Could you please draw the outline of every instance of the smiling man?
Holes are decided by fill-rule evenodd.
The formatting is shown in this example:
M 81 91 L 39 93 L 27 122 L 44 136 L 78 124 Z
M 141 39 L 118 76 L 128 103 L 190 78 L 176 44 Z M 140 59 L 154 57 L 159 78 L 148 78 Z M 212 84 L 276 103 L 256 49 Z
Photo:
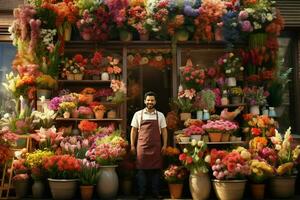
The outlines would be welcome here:
M 139 198 L 137 199 L 141 200 L 145 198 L 147 178 L 151 178 L 152 196 L 157 199 L 161 199 L 161 196 L 159 194 L 159 189 L 160 175 L 162 167 L 163 162 L 162 158 L 162 154 L 166 148 L 167 144 L 167 127 L 165 118 L 163 114 L 155 109 L 156 101 L 156 94 L 153 92 L 147 92 L 144 96 L 144 102 L 146 106 L 145 108 L 135 113 L 132 120 L 131 125 L 132 126 L 130 138 L 131 142 L 131 152 L 137 155 L 136 169 L 138 170 L 137 175 Z

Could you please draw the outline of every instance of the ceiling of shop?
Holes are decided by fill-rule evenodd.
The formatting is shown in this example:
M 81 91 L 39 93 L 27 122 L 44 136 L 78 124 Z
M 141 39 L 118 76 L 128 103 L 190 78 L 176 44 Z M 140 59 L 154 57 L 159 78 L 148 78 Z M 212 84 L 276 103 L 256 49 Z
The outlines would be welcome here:
M 291 1 L 285 0 L 277 0 L 276 2 L 279 9 L 285 21 L 285 27 L 300 27 L 300 11 L 299 13 L 300 7 L 300 1 L 298 0 L 289 0 Z

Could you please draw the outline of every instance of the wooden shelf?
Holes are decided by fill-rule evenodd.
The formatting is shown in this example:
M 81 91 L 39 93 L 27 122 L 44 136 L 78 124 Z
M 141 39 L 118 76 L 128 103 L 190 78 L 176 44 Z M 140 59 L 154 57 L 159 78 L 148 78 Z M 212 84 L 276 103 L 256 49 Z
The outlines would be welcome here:
M 247 142 L 245 141 L 231 141 L 227 142 L 206 142 L 207 145 L 223 145 L 238 144 L 244 144 Z M 184 145 L 189 144 L 191 144 L 191 142 L 178 142 L 178 144 Z
M 244 103 L 239 103 L 241 104 L 232 104 L 224 105 L 214 106 L 217 108 L 232 108 L 241 106 L 245 106 L 248 104 Z
M 84 120 L 93 121 L 122 121 L 122 119 L 120 118 L 108 119 L 110 118 L 97 119 L 93 119 L 95 118 L 91 119 L 77 118 L 66 118 L 58 117 L 57 116 L 56 121 L 80 121 Z
M 109 80 L 106 81 L 102 80 L 60 80 L 62 79 L 58 80 L 58 83 L 69 84 L 75 84 L 73 83 L 80 84 L 78 83 L 82 84 L 80 83 L 85 84 L 98 84 L 96 83 L 101 84 L 109 84 L 112 82 Z

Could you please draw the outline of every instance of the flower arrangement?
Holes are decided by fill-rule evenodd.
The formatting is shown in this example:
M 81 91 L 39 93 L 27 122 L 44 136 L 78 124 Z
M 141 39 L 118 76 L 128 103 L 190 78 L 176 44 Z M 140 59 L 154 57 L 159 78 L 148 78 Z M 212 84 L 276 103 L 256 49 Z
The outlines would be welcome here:
M 85 157 L 85 153 L 86 153 L 89 147 L 89 143 L 88 139 L 86 139 L 80 136 L 68 136 L 64 138 L 63 138 L 60 143 L 60 146 L 62 150 L 63 154 L 68 154 L 73 156 L 77 158 L 83 159 Z
M 275 122 L 273 118 L 269 118 L 269 117 L 264 115 L 258 116 L 257 116 L 250 114 L 244 114 L 243 117 L 245 121 L 244 129 L 243 131 L 247 133 L 250 133 L 252 137 L 262 136 L 265 137 L 270 138 L 275 135 L 276 122 Z
M 110 56 L 107 57 L 107 58 L 109 65 L 107 68 L 107 72 L 110 74 L 116 75 L 120 75 L 122 71 L 122 70 L 118 65 L 120 64 L 120 60 L 117 58 Z
M 85 95 L 89 95 L 89 94 L 93 95 L 97 92 L 96 91 L 94 88 L 86 87 L 88 88 L 84 88 L 80 93 Z
M 262 160 L 262 161 L 255 159 L 252 160 L 251 159 L 249 163 L 250 167 L 250 171 L 251 173 L 249 177 L 250 180 L 255 183 L 262 183 L 267 179 L 272 176 L 272 175 L 274 172 L 274 170 L 272 166 L 267 163 L 267 162 Z
M 225 179 L 245 179 L 246 176 L 250 175 L 250 168 L 248 162 L 249 160 L 248 155 L 244 156 L 243 155 L 243 154 L 236 151 L 226 152 L 228 151 L 212 149 L 210 153 L 211 157 L 211 162 L 210 162 L 213 172 L 213 176 L 217 179 L 221 180 Z M 248 151 L 247 155 L 248 153 L 251 155 Z M 248 150 L 243 150 L 246 151 Z
M 80 106 L 77 111 L 79 112 L 79 117 L 84 118 L 92 118 L 93 116 L 93 110 L 89 107 L 84 106 Z
M 222 120 L 210 121 L 210 120 L 205 124 L 202 127 L 205 131 L 209 133 L 210 132 L 224 132 L 222 133 L 229 132 L 231 133 L 235 131 L 240 127 L 235 123 L 227 120 L 224 120 L 220 119 Z
M 193 89 L 184 89 L 186 90 L 179 91 L 178 94 L 178 98 L 173 100 L 174 104 L 182 111 L 180 112 L 191 112 L 193 109 L 192 99 L 193 99 L 196 93 L 197 92 Z
M 191 173 L 197 174 L 198 173 L 206 173 L 209 171 L 208 166 L 209 157 L 206 156 L 205 153 L 207 149 L 207 145 L 202 141 L 197 141 L 193 139 L 190 145 L 183 149 L 183 154 L 182 152 L 179 156 L 179 159 L 185 167 L 191 171 Z
M 94 99 L 99 100 L 103 100 L 102 96 L 103 97 L 105 97 L 105 101 L 108 96 L 112 96 L 113 92 L 114 91 L 110 88 L 101 88 L 99 89 L 98 89 L 94 95 Z
M 14 144 L 18 138 L 18 136 L 10 131 L 8 127 L 2 127 L 0 131 L 0 164 L 2 164 L 6 162 L 7 160 L 13 156 L 13 152 L 12 152 L 11 148 Z
M 242 65 L 242 61 L 240 57 L 232 52 L 228 52 L 230 53 L 226 53 L 218 59 L 217 63 L 220 68 L 224 70 L 225 75 L 228 77 L 240 77 L 242 74 L 244 70 L 244 68 Z
M 70 112 L 76 108 L 77 107 L 75 103 L 73 102 L 63 102 L 59 104 L 59 110 L 63 112 Z
M 275 136 L 271 138 L 271 140 L 277 154 L 276 173 L 276 175 L 282 176 L 287 175 L 291 175 L 295 173 L 295 168 L 298 163 L 299 165 L 300 157 L 300 145 L 298 145 L 294 148 L 293 149 L 291 143 L 292 139 L 291 132 L 291 128 L 289 127 L 286 131 L 284 135 L 284 138 L 282 138 L 280 133 L 276 130 L 275 132 Z
M 165 159 L 168 165 L 173 164 L 179 164 L 179 160 L 178 157 L 180 153 L 180 150 L 178 148 L 169 146 L 165 149 L 163 156 L 164 154 L 164 161 Z
M 112 134 L 99 138 L 95 140 L 95 147 L 91 147 L 87 153 L 87 157 L 91 159 L 92 160 L 94 160 L 101 165 L 114 165 L 123 158 L 126 154 L 126 150 L 127 142 L 120 135 L 120 130 L 116 130 Z
M 112 80 L 110 86 L 114 93 L 113 94 L 113 95 L 108 97 L 107 99 L 111 101 L 113 103 L 119 104 L 123 103 L 126 99 L 126 93 L 127 91 L 125 83 L 122 81 L 116 80 Z
M 195 135 L 202 135 L 206 132 L 201 128 L 203 127 L 195 125 L 192 125 L 188 126 L 188 127 L 184 129 L 184 133 L 186 136 Z
M 246 87 L 242 90 L 244 90 L 245 98 L 247 102 L 251 105 L 265 105 L 267 102 L 267 98 L 269 95 L 268 91 L 264 91 L 264 88 L 262 87 L 258 87 L 260 88 L 255 87 L 249 88 L 250 87 Z
M 97 123 L 86 120 L 83 120 L 79 123 L 78 128 L 79 128 L 81 132 L 92 132 L 96 131 L 97 127 L 98 127 Z
M 58 131 L 57 133 L 55 126 L 52 127 L 47 129 L 42 127 L 38 130 L 36 130 L 36 133 L 32 134 L 31 135 L 32 138 L 39 143 L 39 148 L 42 150 L 51 150 L 55 151 L 59 146 L 60 142 L 64 137 L 63 136 L 63 132 Z
M 55 154 L 51 151 L 47 150 L 37 150 L 35 151 L 27 154 L 26 163 L 26 165 L 30 168 L 31 172 L 31 177 L 35 180 L 40 180 L 44 178 L 43 176 L 45 175 L 43 171 L 43 160 L 48 157 L 52 156 Z
M 170 165 L 164 172 L 164 178 L 168 183 L 175 184 L 181 183 L 187 178 L 188 174 L 188 172 L 185 167 L 181 166 L 174 165 Z
M 64 78 L 69 74 L 83 74 L 86 66 L 88 62 L 88 59 L 83 57 L 81 54 L 76 54 L 72 59 L 66 58 L 62 62 L 62 67 L 63 65 L 62 72 L 61 76 Z
M 138 31 L 139 34 L 144 35 L 142 34 L 147 34 L 148 31 L 146 25 L 147 15 L 148 17 L 147 9 L 146 9 L 144 1 L 130 1 L 130 6 L 127 11 L 128 18 L 127 19 L 127 23 Z
M 40 98 L 42 106 L 42 111 L 33 111 L 31 115 L 34 117 L 33 123 L 34 121 L 34 123 L 39 125 L 39 127 L 48 128 L 52 127 L 52 126 L 57 115 L 57 114 L 54 110 L 50 109 L 49 108 L 47 102 L 45 102 L 45 98 L 43 97 Z
M 71 179 L 78 178 L 81 167 L 79 160 L 78 161 L 75 157 L 68 155 L 54 155 L 44 159 L 43 166 L 47 172 L 47 176 L 50 178 L 57 179 Z
M 182 82 L 187 88 L 193 88 L 197 91 L 199 91 L 203 88 L 204 84 L 205 76 L 205 70 L 196 66 L 188 65 L 186 66 L 185 66 L 181 72 Z
M 49 75 L 48 75 L 42 74 L 44 75 L 39 76 L 36 78 L 36 82 L 37 88 L 44 89 L 52 89 L 56 87 L 57 85 L 57 81 Z
M 26 149 L 25 149 L 15 152 L 17 159 L 13 160 L 12 166 L 13 164 L 13 173 L 14 175 L 12 179 L 13 181 L 20 180 L 24 180 L 29 179 L 29 178 L 28 174 L 29 170 L 26 164 Z
M 82 159 L 81 161 L 80 159 L 81 169 L 79 175 L 80 184 L 83 185 L 94 185 L 97 183 L 98 177 L 99 168 L 100 166 L 94 161 L 90 161 L 86 159 Z
M 240 87 L 231 87 L 229 90 L 230 95 L 233 96 L 243 96 L 244 92 L 243 94 L 243 89 Z
M 209 111 L 213 111 L 215 109 L 216 95 L 213 91 L 209 89 L 204 89 L 206 90 L 202 90 L 196 94 L 194 104 L 193 102 L 193 107 L 197 110 L 201 110 L 205 109 Z
M 112 20 L 116 25 L 117 27 L 121 27 L 125 25 L 126 21 L 126 9 L 127 9 L 129 5 L 129 1 L 127 0 L 106 0 L 105 3 L 108 6 Z
M 99 112 L 105 112 L 106 111 L 106 107 L 103 105 L 102 104 L 95 106 L 93 109 L 94 113 Z
M 49 109 L 56 111 L 60 110 L 59 109 L 59 104 L 62 103 L 62 99 L 59 97 L 55 97 L 51 99 L 49 105 L 48 104 Z

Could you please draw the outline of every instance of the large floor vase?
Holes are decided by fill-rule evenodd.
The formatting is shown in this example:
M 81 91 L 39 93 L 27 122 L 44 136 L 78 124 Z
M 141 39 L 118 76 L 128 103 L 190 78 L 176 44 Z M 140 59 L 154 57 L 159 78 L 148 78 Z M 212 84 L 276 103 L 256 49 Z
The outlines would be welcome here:
M 54 179 L 48 178 L 49 183 L 51 192 L 53 199 L 58 200 L 69 200 L 73 199 L 76 193 L 78 185 L 77 187 L 77 185 L 78 179 Z
M 115 170 L 117 166 L 118 165 L 112 165 L 110 166 L 101 166 L 100 173 L 97 186 L 97 192 L 98 196 L 102 199 L 113 199 L 117 194 L 119 185 L 118 178 L 117 174 Z
M 44 181 L 40 180 L 35 180 L 32 186 L 32 192 L 33 198 L 37 199 L 41 199 L 44 196 L 45 192 L 45 185 Z
M 29 186 L 29 180 L 27 179 L 23 180 L 17 180 L 13 181 L 13 186 L 14 186 L 17 199 L 21 199 L 25 197 L 27 194 Z
M 211 182 L 208 173 L 191 173 L 189 177 L 189 184 L 190 190 L 193 200 L 204 200 L 209 198 L 210 194 L 211 186 Z
M 218 180 L 214 179 L 213 181 L 213 185 L 216 195 L 219 200 L 239 200 L 243 198 L 246 182 L 248 180 Z
M 288 176 L 286 177 L 275 177 L 271 179 L 270 180 L 269 190 L 271 191 L 272 197 L 277 198 L 289 198 L 295 195 L 295 188 L 296 176 Z

